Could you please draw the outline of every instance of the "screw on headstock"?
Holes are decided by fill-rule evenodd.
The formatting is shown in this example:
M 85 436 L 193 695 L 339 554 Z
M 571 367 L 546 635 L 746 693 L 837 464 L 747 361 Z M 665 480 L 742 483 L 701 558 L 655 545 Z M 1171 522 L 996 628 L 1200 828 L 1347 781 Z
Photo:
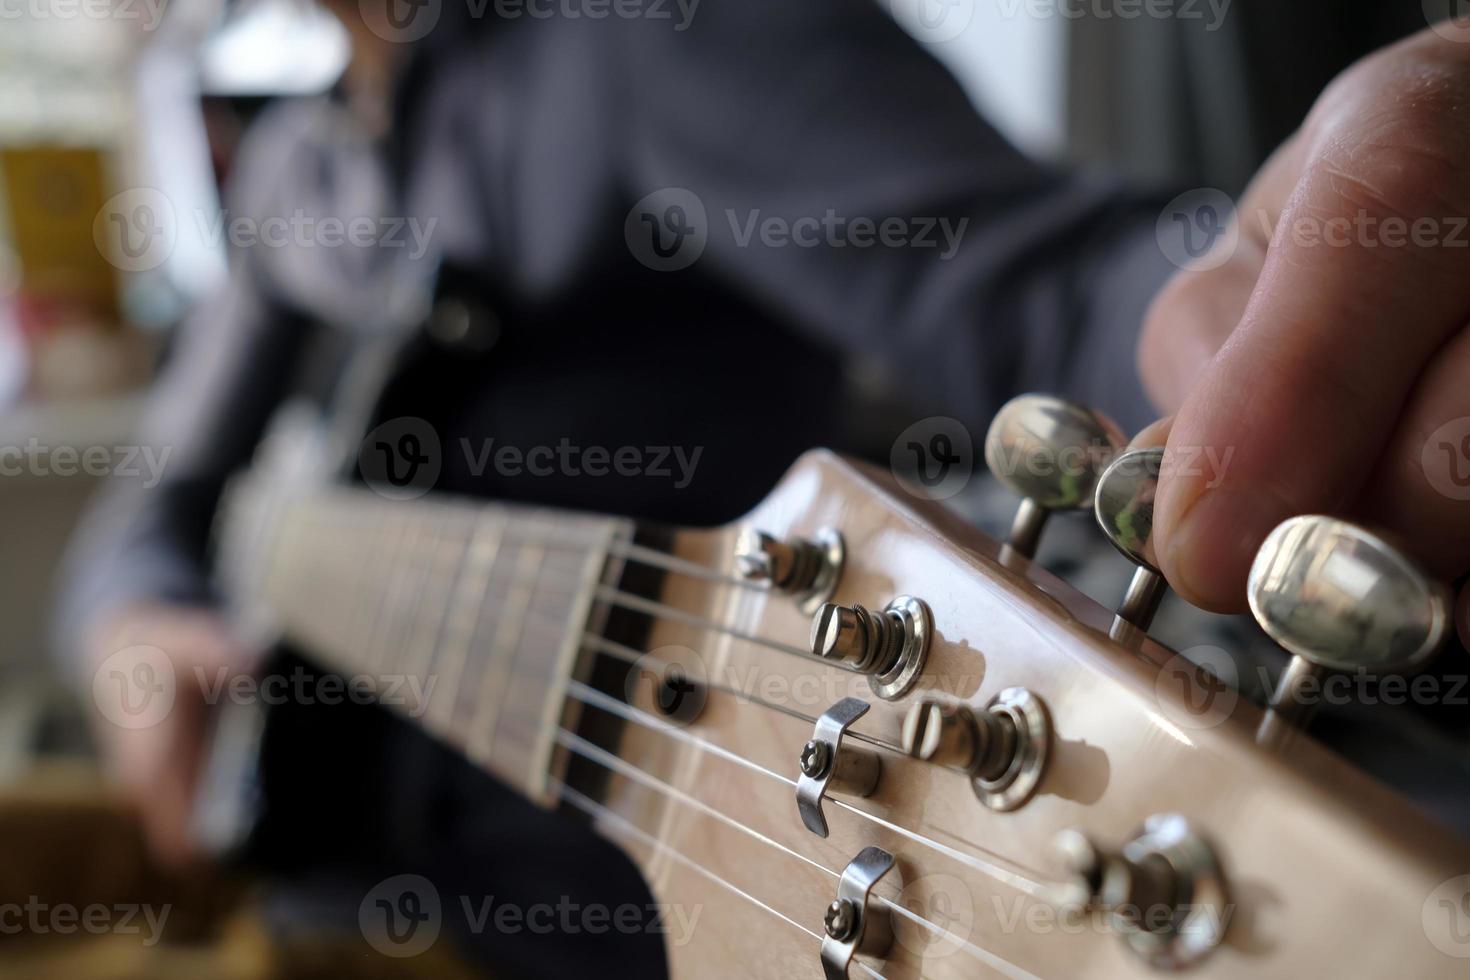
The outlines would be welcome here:
M 1028 393 L 1013 399 L 1000 409 L 986 434 L 985 455 L 988 468 L 1003 483 L 1023 498 L 1009 533 L 1008 544 L 1012 551 L 1033 558 L 1043 529 L 1051 511 L 1090 508 L 1097 477 L 1126 440 L 1119 429 L 1107 416 L 1055 397 Z

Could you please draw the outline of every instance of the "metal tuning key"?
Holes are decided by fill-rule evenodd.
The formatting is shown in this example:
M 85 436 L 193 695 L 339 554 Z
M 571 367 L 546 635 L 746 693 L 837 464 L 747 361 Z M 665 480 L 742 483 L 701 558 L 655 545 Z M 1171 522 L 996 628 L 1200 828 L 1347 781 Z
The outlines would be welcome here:
M 911 596 L 898 596 L 876 615 L 860 605 L 846 606 L 825 602 L 813 617 L 811 644 L 814 655 L 846 666 L 867 676 L 870 688 L 881 698 L 894 701 L 911 689 L 923 670 L 934 630 L 932 615 L 926 603 Z
M 1056 898 L 1063 908 L 1103 911 L 1131 948 L 1154 969 L 1179 970 L 1196 963 L 1223 942 L 1232 911 L 1229 889 L 1212 845 L 1185 818 L 1175 813 L 1150 816 L 1136 836 L 1114 852 L 1100 847 L 1078 830 L 1063 831 L 1053 845 L 1073 883 Z
M 1020 808 L 1034 793 L 1046 768 L 1052 736 L 1049 716 L 1042 701 L 1023 687 L 1003 690 L 978 715 L 964 704 L 925 697 L 913 706 L 905 718 L 902 732 L 903 748 L 911 757 L 956 770 L 970 777 L 974 791 L 984 805 L 999 812 Z
M 1001 408 L 988 430 L 985 445 L 986 464 L 994 475 L 1023 498 L 1007 541 L 1014 552 L 1033 558 L 1046 520 L 1052 510 L 1075 510 L 1091 506 L 1097 476 L 1126 441 L 1116 424 L 1101 414 L 1051 396 L 1031 394 L 1016 397 Z
M 821 803 L 829 791 L 862 797 L 870 796 L 876 789 L 881 773 L 881 758 L 874 752 L 843 744 L 847 729 L 871 708 L 868 703 L 856 698 L 846 698 L 835 704 L 817 719 L 812 739 L 803 746 L 799 758 L 800 774 L 796 789 L 798 811 L 804 825 L 820 837 L 828 837 L 828 827 Z
M 803 611 L 809 613 L 831 598 L 835 590 L 845 562 L 845 545 L 841 533 L 832 528 L 821 528 L 811 540 L 796 536 L 784 541 L 752 528 L 746 528 L 740 533 L 736 547 L 736 570 L 740 577 L 749 582 L 765 583 L 775 590 L 791 596 Z
M 1282 726 L 1301 728 L 1308 721 L 1326 671 L 1363 672 L 1374 674 L 1406 672 L 1423 665 L 1441 646 L 1451 628 L 1450 594 L 1405 554 L 1377 535 L 1342 520 L 1321 516 L 1304 516 L 1287 520 L 1271 532 L 1257 554 L 1248 578 L 1248 600 L 1253 615 L 1266 633 L 1293 655 L 1271 699 L 1270 707 L 1257 740 L 1271 743 Z
M 1164 452 L 1161 447 L 1126 451 L 1116 457 L 1099 477 L 1095 492 L 1095 516 L 1105 535 L 1123 555 L 1137 567 L 1117 612 L 1119 618 L 1147 632 L 1167 590 L 1167 584 L 1159 571 L 1151 540 L 1154 503 Z
M 893 938 L 891 914 L 887 906 L 871 899 L 872 888 L 895 867 L 895 856 L 881 848 L 870 846 L 861 851 L 847 866 L 840 877 L 836 899 L 828 907 L 824 916 L 824 933 L 820 954 L 825 980 L 841 980 L 846 977 L 853 958 L 859 954 L 884 958 L 891 947 Z

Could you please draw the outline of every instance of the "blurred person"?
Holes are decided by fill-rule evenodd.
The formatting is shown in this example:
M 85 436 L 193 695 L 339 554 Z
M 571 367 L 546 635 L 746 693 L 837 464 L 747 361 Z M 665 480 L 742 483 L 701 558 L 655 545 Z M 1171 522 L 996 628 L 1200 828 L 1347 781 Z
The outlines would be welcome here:
M 413 43 L 374 4 L 333 4 L 355 39 L 352 67 L 332 97 L 278 106 L 254 127 L 234 174 L 230 215 L 399 218 L 428 230 L 422 248 L 234 247 L 228 289 L 190 319 L 151 404 L 145 441 L 173 447 L 172 465 L 158 488 L 119 487 L 98 506 L 74 551 L 61 619 L 74 673 L 87 688 L 97 663 L 131 643 L 158 646 L 186 678 L 190 667 L 267 670 L 226 628 L 207 577 L 207 532 L 224 480 L 246 463 L 272 412 L 299 381 L 379 368 L 386 380 L 373 417 L 424 417 L 448 444 L 490 436 L 507 445 L 700 446 L 686 486 L 638 478 L 477 474 L 449 453 L 436 490 L 690 523 L 727 521 L 758 501 L 801 450 L 845 445 L 843 363 L 857 356 L 883 365 L 932 407 L 982 431 L 995 407 L 1020 390 L 1056 391 L 1106 410 L 1135 430 L 1164 413 L 1143 439 L 1237 448 L 1226 485 L 1168 479 L 1156 531 L 1171 585 L 1210 609 L 1239 608 L 1248 556 L 1281 517 L 1323 510 L 1374 518 L 1399 531 L 1445 577 L 1466 572 L 1470 513 L 1430 493 L 1418 464 L 1425 433 L 1470 411 L 1465 323 L 1470 313 L 1463 256 L 1427 247 L 1309 249 L 1242 219 L 1237 252 L 1212 271 L 1179 273 L 1161 251 L 1155 224 L 1165 198 L 1101 175 L 1036 163 L 1010 147 L 972 108 L 954 81 L 874 4 L 835 0 L 703 0 L 683 27 L 649 19 L 475 16 L 447 2 L 429 34 Z M 565 894 L 610 904 L 648 894 L 631 863 L 583 828 L 537 811 L 420 733 L 374 709 L 287 705 L 272 722 L 278 767 L 265 775 L 266 816 L 253 844 L 275 877 L 280 906 L 325 922 L 352 920 L 367 885 L 410 868 L 461 894 L 494 890 L 511 902 Z M 1240 211 L 1289 229 L 1298 217 L 1456 215 L 1470 203 L 1462 142 L 1470 138 L 1470 34 L 1444 25 L 1383 49 L 1340 75 L 1249 187 Z M 136 732 L 100 723 L 97 738 L 111 774 L 136 803 L 152 850 L 175 865 L 191 859 L 188 825 L 208 719 L 202 696 L 183 693 L 164 723 Z M 504 975 L 660 975 L 659 937 L 559 932 L 551 937 L 458 930 L 466 960 Z M 762 219 L 838 216 L 926 220 L 958 232 L 936 247 L 773 246 L 762 237 Z M 651 257 L 626 228 L 653 193 L 703 208 L 707 241 L 687 268 L 661 271 L 689 229 L 655 209 Z M 454 337 L 439 336 L 427 307 L 462 317 Z

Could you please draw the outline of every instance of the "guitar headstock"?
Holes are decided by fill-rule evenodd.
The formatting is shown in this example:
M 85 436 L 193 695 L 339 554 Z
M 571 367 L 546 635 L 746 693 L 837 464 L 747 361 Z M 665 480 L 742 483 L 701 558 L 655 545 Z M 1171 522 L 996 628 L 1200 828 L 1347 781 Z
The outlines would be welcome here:
M 747 518 L 723 530 L 679 533 L 673 553 L 686 562 L 727 572 L 729 579 L 668 575 L 659 602 L 689 614 L 680 620 L 653 617 L 646 658 L 630 675 L 631 713 L 617 749 L 627 768 L 613 774 L 600 826 L 640 858 L 654 888 L 669 901 L 714 907 L 691 950 L 672 949 L 676 974 L 694 974 L 723 948 L 792 976 L 1070 976 L 1140 976 L 1187 966 L 1200 976 L 1315 975 L 1334 968 L 1356 975 L 1458 976 L 1430 928 L 1426 903 L 1439 885 L 1470 868 L 1470 849 L 1309 737 L 1284 737 L 1281 714 L 1251 703 L 1231 682 L 1149 637 L 1146 616 L 1122 615 L 1088 598 L 1010 545 L 995 542 L 935 502 L 914 497 L 889 473 L 813 452 Z M 1113 531 L 1146 529 L 1149 469 L 1104 479 Z M 796 554 L 816 560 L 842 548 L 814 610 L 809 577 L 783 578 Z M 699 695 L 698 711 L 669 714 L 656 681 L 673 667 Z M 1394 567 L 1393 594 L 1419 598 L 1431 619 L 1440 597 L 1377 550 L 1377 568 Z M 1112 538 L 1151 575 L 1146 541 Z M 1322 914 L 1322 895 L 1335 895 L 1333 915 Z M 1372 931 L 1369 948 L 1343 940 Z

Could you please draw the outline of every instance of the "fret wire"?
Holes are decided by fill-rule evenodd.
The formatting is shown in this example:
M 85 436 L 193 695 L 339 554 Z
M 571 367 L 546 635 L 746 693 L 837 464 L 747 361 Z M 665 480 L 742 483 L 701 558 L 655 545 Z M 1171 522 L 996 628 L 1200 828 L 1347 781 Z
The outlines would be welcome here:
M 835 879 L 840 879 L 841 874 L 728 815 L 570 731 L 559 727 L 557 741 L 568 750 L 603 767 L 699 811 L 789 856 L 797 859 Z M 976 958 L 1015 977 L 1036 978 L 1016 965 L 926 919 L 899 903 L 875 894 L 873 898 L 938 937 L 954 941 Z
M 526 635 L 526 626 L 532 615 L 532 604 L 535 599 L 537 583 L 545 568 L 547 548 L 535 546 L 529 552 L 535 556 L 535 562 L 523 589 L 524 601 L 519 603 L 517 613 L 518 619 L 515 634 L 505 657 L 505 669 L 494 716 L 494 728 L 490 743 L 491 750 L 500 739 L 507 716 L 505 706 L 516 684 L 518 672 L 515 668 L 521 653 L 521 647 Z
M 513 588 L 504 599 L 492 646 L 480 682 L 473 722 L 466 743 L 472 750 L 472 757 L 478 758 L 482 755 L 488 759 L 493 751 L 496 724 L 501 700 L 508 685 L 507 679 L 524 622 L 524 613 L 528 600 L 517 601 L 515 608 L 507 610 L 511 596 L 526 594 L 526 588 L 518 583 L 524 578 L 521 568 L 528 555 L 533 556 L 536 563 L 533 573 L 539 569 L 544 550 L 538 545 L 521 552 L 514 572 Z M 490 699 L 487 695 L 494 696 L 495 712 L 490 711 Z
M 412 551 L 417 528 L 416 522 L 411 517 L 394 522 L 398 528 L 385 560 L 387 571 L 381 587 L 378 611 L 369 646 L 364 649 L 366 670 L 381 675 L 392 653 L 393 647 L 392 637 L 398 630 L 396 618 L 402 600 L 402 592 L 410 571 L 408 562 L 403 559 Z
M 470 546 L 470 535 L 460 525 L 461 513 L 446 512 L 441 518 L 442 525 L 425 579 L 425 591 L 428 595 L 429 610 L 427 616 L 413 632 L 414 639 L 409 653 L 422 649 L 422 676 L 426 679 L 434 674 L 448 614 L 450 602 L 456 590 Z M 423 608 L 425 596 L 420 596 L 419 608 Z M 420 612 L 416 608 L 415 619 L 419 618 Z
M 454 628 L 458 633 L 440 678 L 448 681 L 447 717 L 440 722 L 448 730 L 453 730 L 458 701 L 459 686 L 464 675 L 475 631 L 487 598 L 496 560 L 500 552 L 504 519 L 493 512 L 483 512 L 475 519 L 475 528 L 467 545 L 465 563 L 471 567 L 460 579 L 460 594 L 454 597 Z
M 674 860 L 752 904 L 789 924 L 813 939 L 820 941 L 822 936 L 766 904 L 680 852 L 668 843 L 652 836 L 620 815 L 556 779 L 551 779 L 551 785 L 563 798 L 592 817 L 606 821 L 658 851 L 668 854 Z M 887 980 L 884 976 L 860 960 L 853 960 L 854 964 L 877 980 Z
M 626 720 L 677 739 L 794 788 L 796 781 L 716 744 L 576 681 L 572 681 L 568 686 L 569 695 L 586 704 L 605 710 Z M 836 798 L 829 797 L 828 802 L 893 831 L 917 843 L 934 849 L 982 874 L 998 879 L 1036 898 L 1047 899 L 1051 894 L 1050 885 L 981 860 L 940 842 L 931 839 L 885 820 Z

